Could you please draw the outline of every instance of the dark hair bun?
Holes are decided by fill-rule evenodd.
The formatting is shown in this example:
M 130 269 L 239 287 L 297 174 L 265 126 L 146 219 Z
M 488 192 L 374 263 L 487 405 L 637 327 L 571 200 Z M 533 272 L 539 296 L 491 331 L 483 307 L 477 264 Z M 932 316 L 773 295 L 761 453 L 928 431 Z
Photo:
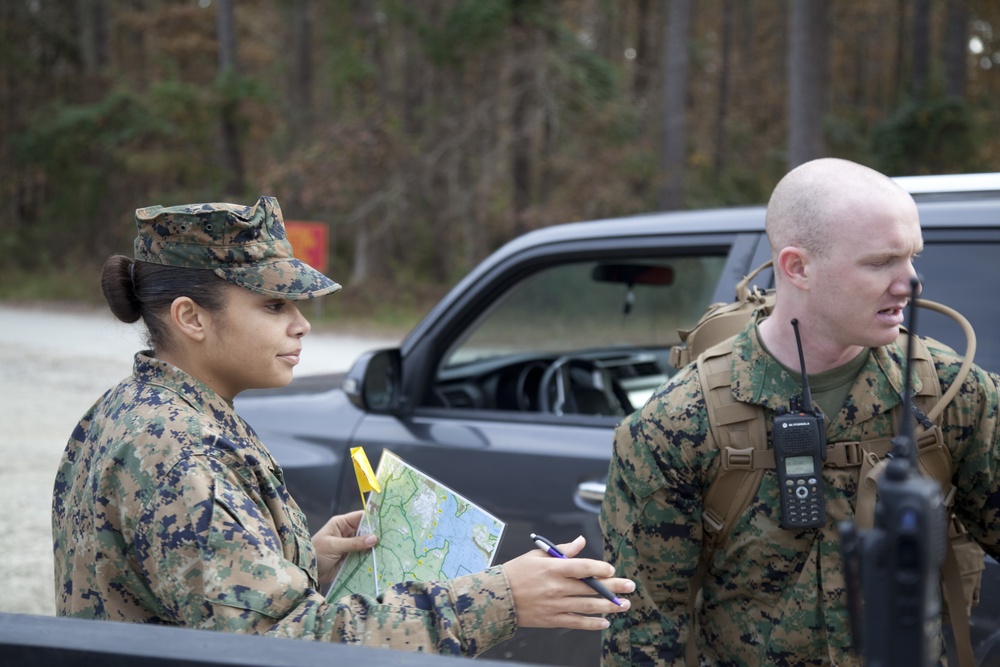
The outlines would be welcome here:
M 126 323 L 133 323 L 139 320 L 141 316 L 141 305 L 136 294 L 135 281 L 139 272 L 137 264 L 133 259 L 123 255 L 112 255 L 105 263 L 102 275 L 102 291 L 112 313 L 120 320 Z

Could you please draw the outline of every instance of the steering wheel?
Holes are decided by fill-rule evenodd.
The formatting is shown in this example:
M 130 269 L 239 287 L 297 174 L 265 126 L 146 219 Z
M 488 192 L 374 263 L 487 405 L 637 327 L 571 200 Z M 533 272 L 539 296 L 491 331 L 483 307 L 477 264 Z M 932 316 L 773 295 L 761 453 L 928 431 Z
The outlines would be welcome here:
M 539 383 L 537 401 L 540 412 L 549 412 L 556 415 L 571 414 L 590 414 L 622 416 L 631 412 L 632 408 L 625 393 L 617 388 L 608 369 L 592 361 L 570 355 L 563 355 L 554 360 L 545 371 Z M 549 397 L 554 393 L 554 398 Z

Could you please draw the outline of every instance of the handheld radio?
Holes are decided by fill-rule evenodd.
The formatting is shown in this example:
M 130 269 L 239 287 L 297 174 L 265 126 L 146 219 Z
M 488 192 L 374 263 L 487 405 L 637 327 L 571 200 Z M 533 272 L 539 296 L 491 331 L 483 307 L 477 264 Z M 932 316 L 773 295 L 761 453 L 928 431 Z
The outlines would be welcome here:
M 799 332 L 797 319 L 792 319 L 791 324 L 794 330 L 800 363 L 802 382 L 802 393 L 801 402 L 791 398 L 789 411 L 779 407 L 773 424 L 772 439 L 781 497 L 781 527 L 788 529 L 800 529 L 821 527 L 826 523 L 822 469 L 826 454 L 825 425 L 822 413 L 813 408 Z
M 941 650 L 938 640 L 941 620 L 940 571 L 946 545 L 946 517 L 938 483 L 919 475 L 912 420 L 906 417 L 893 444 L 886 470 L 877 483 L 874 529 L 857 532 L 852 522 L 844 522 L 840 527 L 855 649 L 863 651 L 866 667 L 928 667 L 937 663 Z M 911 415 L 911 375 L 915 304 L 911 299 L 903 398 L 905 415 Z M 860 572 L 862 604 L 858 602 L 858 576 Z M 916 288 L 915 279 L 911 285 L 913 294 Z

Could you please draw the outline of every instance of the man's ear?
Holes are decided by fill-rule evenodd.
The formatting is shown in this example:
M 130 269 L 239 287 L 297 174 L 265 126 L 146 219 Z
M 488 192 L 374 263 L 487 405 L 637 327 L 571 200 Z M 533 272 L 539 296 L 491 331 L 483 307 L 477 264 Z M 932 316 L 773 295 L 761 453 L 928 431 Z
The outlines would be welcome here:
M 780 250 L 776 264 L 777 269 L 787 281 L 800 289 L 807 289 L 809 276 L 808 253 L 800 247 L 789 246 Z
M 200 342 L 205 338 L 207 326 L 207 312 L 189 297 L 184 296 L 175 298 L 170 307 L 170 319 L 178 333 L 194 341 Z

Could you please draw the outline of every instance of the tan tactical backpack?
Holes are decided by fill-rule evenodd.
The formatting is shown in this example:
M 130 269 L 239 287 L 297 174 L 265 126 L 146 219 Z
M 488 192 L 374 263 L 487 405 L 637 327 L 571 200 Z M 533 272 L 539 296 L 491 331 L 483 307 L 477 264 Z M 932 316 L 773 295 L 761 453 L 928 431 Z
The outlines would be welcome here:
M 732 340 L 759 311 L 769 314 L 774 304 L 774 291 L 763 291 L 749 283 L 760 271 L 771 266 L 769 261 L 738 282 L 735 302 L 713 304 L 692 329 L 678 332 L 683 343 L 671 349 L 671 365 L 677 368 L 696 362 L 712 434 L 720 449 L 721 463 L 718 474 L 703 497 L 704 538 L 699 566 L 692 582 L 690 598 L 691 616 L 694 620 L 697 598 L 714 551 L 725 543 L 733 527 L 757 493 L 764 471 L 775 467 L 773 450 L 768 446 L 766 418 L 762 407 L 736 401 L 731 390 Z M 927 346 L 914 335 L 913 367 L 921 389 L 913 399 L 918 423 L 914 431 L 921 474 L 938 481 L 949 517 L 949 541 L 942 570 L 944 620 L 951 622 L 961 667 L 975 666 L 969 630 L 969 613 L 978 600 L 985 554 L 951 510 L 955 495 L 950 452 L 944 444 L 940 425 L 943 411 L 959 390 L 972 365 L 976 346 L 975 334 L 967 319 L 952 309 L 931 301 L 917 299 L 915 304 L 952 317 L 962 328 L 968 340 L 963 362 L 955 378 L 944 395 Z M 859 468 L 859 479 L 855 518 L 858 528 L 873 527 L 877 480 L 884 468 L 884 458 L 891 449 L 891 437 L 855 442 L 829 443 L 825 466 Z M 687 648 L 687 665 L 696 665 L 696 633 L 692 630 Z M 893 410 L 894 427 L 897 433 L 903 416 L 901 404 Z M 906 332 L 900 331 L 899 344 L 906 350 Z

